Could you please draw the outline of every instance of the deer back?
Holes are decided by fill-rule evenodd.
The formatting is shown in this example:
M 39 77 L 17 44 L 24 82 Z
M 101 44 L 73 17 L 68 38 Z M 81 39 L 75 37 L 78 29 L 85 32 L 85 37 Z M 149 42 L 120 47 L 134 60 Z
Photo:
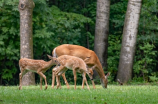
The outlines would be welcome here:
M 73 56 L 65 55 L 63 55 L 57 58 L 60 64 L 70 69 L 75 68 L 79 68 L 85 70 L 86 70 L 86 65 L 84 61 L 80 58 Z
M 20 69 L 23 69 L 30 70 L 35 72 L 39 69 L 44 69 L 43 72 L 45 72 L 48 68 L 52 67 L 50 66 L 51 62 L 50 61 L 48 62 L 41 60 L 36 60 L 25 58 L 21 58 L 19 61 L 19 65 Z

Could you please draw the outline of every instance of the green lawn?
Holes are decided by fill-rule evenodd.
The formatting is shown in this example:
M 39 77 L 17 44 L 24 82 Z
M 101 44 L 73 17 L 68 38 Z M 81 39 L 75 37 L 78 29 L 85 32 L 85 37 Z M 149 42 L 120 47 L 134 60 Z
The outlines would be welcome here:
M 23 86 L 23 90 L 18 90 L 18 86 L 0 86 L 0 104 L 158 104 L 158 86 L 154 85 L 155 86 L 149 85 L 130 85 L 126 86 L 112 85 L 108 85 L 108 89 L 103 89 L 100 85 L 96 85 L 96 89 L 92 89 L 92 86 L 90 86 L 91 90 L 87 90 L 86 86 L 85 85 L 85 89 L 81 89 L 81 86 L 77 86 L 77 88 L 75 91 L 73 85 L 71 85 L 69 90 L 65 87 L 67 86 L 62 86 L 62 89 L 51 89 L 51 85 L 50 87 L 49 85 L 47 90 L 44 90 L 44 85 L 42 90 L 41 91 L 39 86 Z

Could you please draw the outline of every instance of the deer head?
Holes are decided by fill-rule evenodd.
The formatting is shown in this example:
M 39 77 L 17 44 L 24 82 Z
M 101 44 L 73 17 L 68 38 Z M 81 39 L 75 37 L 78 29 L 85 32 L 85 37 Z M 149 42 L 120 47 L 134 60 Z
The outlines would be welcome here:
M 53 57 L 47 54 L 48 58 L 52 60 L 52 64 L 53 63 L 56 65 L 60 65 L 56 57 Z
M 87 68 L 87 72 L 86 72 L 90 78 L 92 81 L 93 79 L 93 72 L 92 68 Z
M 103 88 L 107 88 L 108 81 L 108 77 L 110 74 L 111 73 L 107 73 L 107 75 L 106 75 L 104 80 L 103 78 L 101 79 L 100 80 Z

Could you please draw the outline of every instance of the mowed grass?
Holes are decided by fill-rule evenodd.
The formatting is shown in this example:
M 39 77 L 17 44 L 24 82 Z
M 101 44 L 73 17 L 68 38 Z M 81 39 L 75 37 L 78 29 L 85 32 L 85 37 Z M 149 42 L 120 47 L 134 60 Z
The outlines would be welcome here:
M 75 91 L 73 85 L 71 85 L 69 90 L 65 87 L 67 86 L 62 86 L 62 89 L 52 89 L 49 85 L 47 90 L 44 90 L 44 86 L 43 85 L 43 90 L 40 90 L 40 86 L 23 86 L 23 90 L 18 90 L 18 86 L 0 86 L 0 104 L 158 104 L 158 86 L 154 85 L 155 86 L 149 85 L 128 85 L 123 86 L 115 85 L 108 85 L 108 89 L 103 89 L 100 85 L 96 85 L 96 89 L 92 89 L 92 86 L 90 86 L 91 90 L 87 90 L 86 86 L 85 85 L 85 89 L 81 89 L 81 86 L 77 86 L 77 88 Z

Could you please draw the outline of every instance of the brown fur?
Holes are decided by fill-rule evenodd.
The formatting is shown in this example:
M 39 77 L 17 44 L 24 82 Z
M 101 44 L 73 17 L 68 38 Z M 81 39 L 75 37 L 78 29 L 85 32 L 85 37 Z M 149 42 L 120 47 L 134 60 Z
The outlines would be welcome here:
M 68 69 L 74 70 L 73 71 L 74 77 L 75 87 L 76 90 L 76 82 L 77 78 L 76 73 L 77 72 L 81 73 L 83 77 L 83 81 L 85 81 L 88 89 L 90 89 L 88 85 L 86 77 L 86 72 L 90 78 L 91 80 L 92 78 L 92 76 L 89 72 L 89 71 L 86 66 L 85 62 L 80 58 L 73 56 L 65 55 L 63 55 L 59 57 L 58 56 L 57 61 L 61 64 L 55 68 L 54 69 L 53 71 L 55 71 L 55 73 L 58 77 L 58 75 L 60 75 L 66 71 Z M 59 85 L 59 80 L 57 76 L 57 87 L 58 88 L 60 84 Z
M 19 75 L 19 82 L 20 82 L 19 86 L 19 90 L 22 89 L 22 83 L 21 85 L 23 75 L 25 75 L 28 71 L 32 71 L 38 73 L 40 76 L 40 89 L 42 89 L 42 78 L 44 78 L 45 82 L 45 89 L 47 89 L 47 85 L 46 76 L 42 73 L 44 73 L 52 66 L 57 64 L 57 61 L 55 59 L 57 58 L 50 57 L 48 56 L 51 60 L 47 62 L 43 60 L 36 60 L 25 58 L 21 58 L 19 61 L 19 65 L 21 73 Z
M 65 44 L 61 45 L 55 48 L 52 53 L 54 55 L 52 56 L 58 57 L 62 55 L 69 55 L 78 57 L 84 60 L 85 60 L 85 62 L 88 66 L 89 67 L 93 67 L 97 72 L 101 80 L 101 85 L 102 83 L 103 88 L 107 88 L 107 84 L 108 82 L 107 78 L 109 75 L 109 73 L 105 76 L 102 66 L 97 56 L 94 51 L 88 49 L 84 47 L 77 45 L 76 45 Z M 54 86 L 52 82 L 52 87 Z M 65 77 L 64 75 L 62 76 Z M 67 78 L 63 78 L 65 79 Z M 53 78 L 52 80 L 54 80 Z

